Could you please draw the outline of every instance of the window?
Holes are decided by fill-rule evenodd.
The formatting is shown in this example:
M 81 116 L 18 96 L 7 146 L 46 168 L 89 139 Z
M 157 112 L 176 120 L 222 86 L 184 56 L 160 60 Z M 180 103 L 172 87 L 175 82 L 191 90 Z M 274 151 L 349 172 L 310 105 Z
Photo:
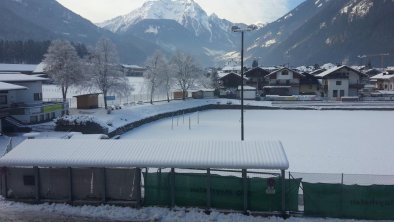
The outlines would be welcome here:
M 288 75 L 288 73 L 289 75 L 288 70 L 284 70 L 283 72 L 282 70 L 282 75 Z
M 345 95 L 345 94 L 344 90 L 340 90 L 340 97 L 344 97 Z
M 338 97 L 338 90 L 333 90 L 333 97 Z
M 342 81 L 336 81 L 336 85 L 342 85 Z
M 0 105 L 6 105 L 7 103 L 7 95 L 0 95 Z
M 23 184 L 26 186 L 35 186 L 35 177 L 31 175 L 24 175 L 23 178 Z
M 42 101 L 42 94 L 40 93 L 34 93 L 34 101 Z

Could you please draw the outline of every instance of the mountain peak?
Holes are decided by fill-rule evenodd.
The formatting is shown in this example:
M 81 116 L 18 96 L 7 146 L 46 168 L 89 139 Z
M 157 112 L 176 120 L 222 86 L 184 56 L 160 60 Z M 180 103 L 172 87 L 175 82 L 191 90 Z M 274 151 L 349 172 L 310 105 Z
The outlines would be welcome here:
M 124 32 L 128 30 L 131 26 L 143 20 L 148 19 L 166 19 L 173 20 L 186 27 L 193 30 L 198 35 L 205 29 L 209 29 L 208 17 L 206 12 L 193 0 L 149 0 L 144 3 L 142 7 L 134 10 L 128 14 L 105 22 L 97 25 L 101 27 L 108 29 L 113 32 Z

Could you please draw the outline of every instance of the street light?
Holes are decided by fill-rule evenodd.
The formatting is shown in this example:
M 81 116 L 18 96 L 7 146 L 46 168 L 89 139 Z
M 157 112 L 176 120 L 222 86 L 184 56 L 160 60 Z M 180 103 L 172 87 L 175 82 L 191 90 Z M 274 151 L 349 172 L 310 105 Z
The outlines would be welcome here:
M 255 25 L 250 25 L 245 28 L 241 28 L 238 26 L 232 26 L 231 30 L 233 31 L 231 32 L 240 32 L 241 34 L 241 140 L 244 141 L 244 64 L 243 66 L 244 58 L 244 32 L 247 32 L 252 31 L 257 29 L 257 26 Z

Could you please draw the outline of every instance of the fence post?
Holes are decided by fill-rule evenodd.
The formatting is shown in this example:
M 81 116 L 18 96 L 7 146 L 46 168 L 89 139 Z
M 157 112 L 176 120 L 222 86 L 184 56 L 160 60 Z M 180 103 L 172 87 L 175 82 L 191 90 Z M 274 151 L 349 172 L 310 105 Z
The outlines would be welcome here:
M 4 167 L 2 169 L 3 174 L 2 177 L 2 194 L 5 199 L 9 198 L 8 197 L 8 193 L 7 180 L 7 169 L 8 168 Z
M 37 166 L 33 167 L 33 168 L 35 179 L 35 199 L 38 203 L 40 200 L 40 181 L 39 168 Z
M 281 170 L 281 177 L 282 193 L 281 197 L 282 201 L 282 205 L 281 208 L 283 217 L 286 217 L 286 212 L 285 195 L 286 191 L 285 190 L 285 170 Z
M 171 197 L 171 207 L 172 209 L 175 205 L 175 172 L 174 168 L 171 168 L 171 174 L 170 181 Z
M 72 203 L 73 201 L 73 183 L 72 168 L 70 167 L 68 167 L 68 171 L 69 183 L 69 202 Z
M 102 181 L 103 185 L 102 190 L 102 203 L 105 204 L 107 200 L 107 191 L 106 176 L 106 169 L 104 168 L 103 167 L 101 171 L 102 177 Z
M 243 197 L 244 212 L 246 215 L 248 208 L 248 186 L 247 181 L 248 183 L 247 178 L 247 171 L 246 169 L 242 169 L 243 188 L 243 195 L 244 199 Z
M 141 168 L 135 168 L 134 170 L 135 176 L 138 182 L 139 183 L 133 184 L 133 186 L 137 186 L 136 193 L 137 197 L 136 195 L 137 206 L 138 208 L 142 206 L 142 191 L 141 187 L 142 185 L 141 176 L 141 172 L 142 172 Z M 133 192 L 132 195 L 134 195 Z
M 208 168 L 207 171 L 206 185 L 207 193 L 207 212 L 211 207 L 211 177 L 210 168 Z

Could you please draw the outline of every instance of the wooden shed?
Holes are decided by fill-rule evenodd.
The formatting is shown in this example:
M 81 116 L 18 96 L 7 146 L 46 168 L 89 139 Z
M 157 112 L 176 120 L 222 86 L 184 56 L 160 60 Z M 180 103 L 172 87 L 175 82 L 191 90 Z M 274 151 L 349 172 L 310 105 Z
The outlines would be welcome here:
M 95 93 L 93 94 L 87 94 L 75 96 L 77 100 L 77 109 L 94 109 L 98 108 L 98 97 L 100 93 Z

